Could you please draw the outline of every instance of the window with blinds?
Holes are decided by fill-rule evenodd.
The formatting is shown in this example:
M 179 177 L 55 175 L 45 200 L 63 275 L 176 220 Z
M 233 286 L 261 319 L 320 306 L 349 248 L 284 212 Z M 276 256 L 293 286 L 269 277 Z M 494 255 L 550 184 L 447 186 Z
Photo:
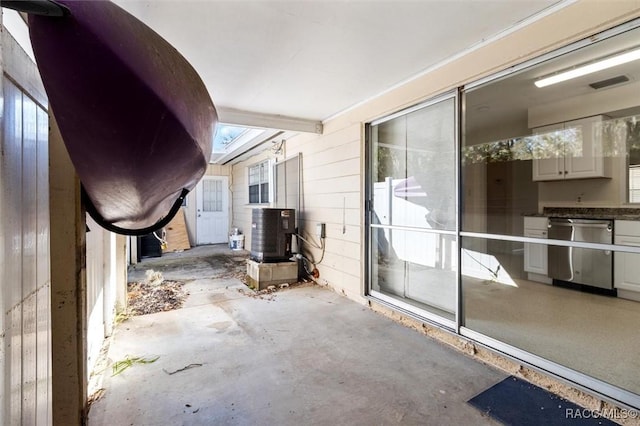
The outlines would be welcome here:
M 269 167 L 269 161 L 266 160 L 248 168 L 248 180 L 249 204 L 262 204 L 270 202 L 269 195 L 269 182 L 270 178 Z

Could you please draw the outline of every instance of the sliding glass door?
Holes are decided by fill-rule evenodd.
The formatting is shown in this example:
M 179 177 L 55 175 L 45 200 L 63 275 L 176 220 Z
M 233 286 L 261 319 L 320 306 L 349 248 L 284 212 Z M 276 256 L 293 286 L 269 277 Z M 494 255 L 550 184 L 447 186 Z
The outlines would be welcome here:
M 629 52 L 640 52 L 640 27 L 583 46 L 487 82 L 465 87 L 461 156 L 461 284 L 464 313 L 460 318 L 462 334 L 634 406 L 640 404 L 640 382 L 636 379 L 640 361 L 640 339 L 637 328 L 640 321 L 639 261 L 640 209 L 636 201 L 634 168 L 640 160 L 640 85 L 634 76 L 640 76 L 640 59 L 541 87 L 542 77 L 553 76 Z
M 415 107 L 371 124 L 368 130 L 369 151 L 368 210 L 369 229 L 370 293 L 397 306 L 454 327 L 457 309 L 457 259 L 456 120 L 456 101 L 453 94 Z
M 640 322 L 640 114 L 640 59 L 557 83 L 550 88 L 537 85 L 542 78 L 640 50 L 640 20 L 598 36 L 596 41 L 586 40 L 488 79 L 461 87 L 461 94 L 444 96 L 368 124 L 366 153 L 367 295 L 400 311 L 437 323 L 496 350 L 631 406 L 640 407 L 640 382 L 635 380 L 640 363 L 640 338 L 636 327 Z

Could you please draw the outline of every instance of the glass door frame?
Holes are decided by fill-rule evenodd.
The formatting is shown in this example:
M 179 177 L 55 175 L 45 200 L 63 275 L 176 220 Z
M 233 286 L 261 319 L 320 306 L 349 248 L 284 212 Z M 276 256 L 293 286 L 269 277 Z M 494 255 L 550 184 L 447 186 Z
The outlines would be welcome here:
M 460 223 L 460 146 L 461 141 L 460 126 L 460 116 L 461 106 L 460 89 L 455 89 L 426 100 L 415 105 L 365 124 L 365 171 L 364 194 L 365 230 L 364 234 L 365 244 L 364 296 L 382 304 L 398 310 L 411 317 L 432 323 L 438 327 L 443 327 L 459 335 L 461 302 L 460 251 L 459 243 Z M 372 224 L 373 204 L 373 177 L 374 155 L 371 137 L 371 127 L 448 100 L 453 100 L 454 146 L 454 171 L 453 175 L 455 179 L 453 199 L 455 203 L 455 230 L 416 229 L 395 225 Z M 373 275 L 372 252 L 372 232 L 376 229 L 392 229 L 451 236 L 455 238 L 457 260 L 455 262 L 458 268 L 455 275 L 455 293 L 454 304 L 456 311 L 454 315 L 456 320 L 451 320 L 404 302 L 391 296 L 382 293 L 371 288 L 371 279 Z
M 604 39 L 612 37 L 640 26 L 640 19 L 635 19 L 598 34 L 575 42 L 517 65 L 460 86 L 455 89 L 429 99 L 416 105 L 365 124 L 363 209 L 365 213 L 364 245 L 364 296 L 378 303 L 416 319 L 450 331 L 463 339 L 468 339 L 476 345 L 483 347 L 535 371 L 548 375 L 559 381 L 621 407 L 636 409 L 640 406 L 640 396 L 616 386 L 503 342 L 464 326 L 464 304 L 462 298 L 462 242 L 464 238 L 481 238 L 534 243 L 545 243 L 532 238 L 469 232 L 462 231 L 462 210 L 464 195 L 461 191 L 462 172 L 461 161 L 465 107 L 464 95 L 467 91 L 546 61 L 554 59 Z M 455 305 L 457 309 L 455 313 L 455 322 L 402 302 L 397 299 L 371 289 L 372 267 L 372 230 L 381 227 L 372 223 L 373 203 L 373 154 L 370 127 L 451 98 L 455 100 L 455 170 L 456 230 L 442 232 L 454 235 L 457 246 L 457 263 Z M 625 252 L 637 252 L 635 248 L 612 245 L 613 250 Z
M 458 335 L 510 359 L 530 369 L 552 377 L 570 386 L 609 402 L 619 407 L 636 410 L 640 405 L 640 396 L 617 386 L 537 355 L 494 338 L 465 326 L 464 321 L 462 285 L 462 240 L 467 239 L 481 239 L 551 245 L 581 246 L 596 249 L 608 249 L 618 252 L 640 252 L 639 248 L 614 244 L 604 245 L 596 243 L 565 243 L 555 240 L 541 240 L 536 238 L 466 231 L 462 230 L 462 209 L 458 213 L 458 249 L 459 261 L 458 280 L 459 314 L 457 318 L 457 331 Z M 636 19 L 612 28 L 596 35 L 575 42 L 512 67 L 459 87 L 460 108 L 458 118 L 460 123 L 457 155 L 461 155 L 464 142 L 465 96 L 467 92 L 544 62 L 558 58 L 580 49 L 640 27 L 640 19 Z M 463 170 L 458 156 L 458 178 L 461 183 Z M 459 206 L 463 205 L 463 194 L 459 193 Z

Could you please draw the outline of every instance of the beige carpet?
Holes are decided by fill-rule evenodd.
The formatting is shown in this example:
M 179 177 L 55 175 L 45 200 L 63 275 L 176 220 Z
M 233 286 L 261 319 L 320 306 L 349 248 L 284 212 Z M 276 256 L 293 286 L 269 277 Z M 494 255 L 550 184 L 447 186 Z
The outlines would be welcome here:
M 513 278 L 511 286 L 463 275 L 463 297 L 466 319 L 466 327 L 523 350 L 635 393 L 640 394 L 640 303 L 613 297 L 591 294 L 530 281 L 518 277 L 524 276 L 522 256 L 502 256 L 494 262 L 502 266 L 501 272 L 508 283 Z M 452 320 L 455 306 L 455 273 L 413 264 L 391 264 L 378 267 L 379 290 L 412 305 Z M 464 271 L 471 271 L 475 263 L 470 261 Z M 481 259 L 486 262 L 494 257 L 488 255 Z M 490 277 L 482 268 L 476 271 Z
M 464 277 L 463 285 L 466 319 L 466 327 L 537 355 L 640 395 L 640 380 L 637 375 L 640 370 L 640 303 L 617 298 L 586 293 L 523 280 L 516 280 L 516 287 Z

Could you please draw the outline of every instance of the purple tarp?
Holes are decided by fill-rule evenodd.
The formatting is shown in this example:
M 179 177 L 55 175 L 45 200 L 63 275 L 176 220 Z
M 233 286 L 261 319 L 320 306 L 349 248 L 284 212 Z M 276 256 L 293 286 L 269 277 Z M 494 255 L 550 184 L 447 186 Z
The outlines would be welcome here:
M 166 218 L 180 196 L 193 188 L 205 172 L 210 156 L 217 115 L 209 95 L 200 77 L 182 55 L 150 28 L 115 4 L 105 1 L 81 1 L 59 0 L 71 13 L 64 17 L 29 16 L 30 33 L 37 62 L 55 119 L 89 201 L 88 211 L 102 224 L 124 233 L 138 233 L 158 227 L 159 221 Z

